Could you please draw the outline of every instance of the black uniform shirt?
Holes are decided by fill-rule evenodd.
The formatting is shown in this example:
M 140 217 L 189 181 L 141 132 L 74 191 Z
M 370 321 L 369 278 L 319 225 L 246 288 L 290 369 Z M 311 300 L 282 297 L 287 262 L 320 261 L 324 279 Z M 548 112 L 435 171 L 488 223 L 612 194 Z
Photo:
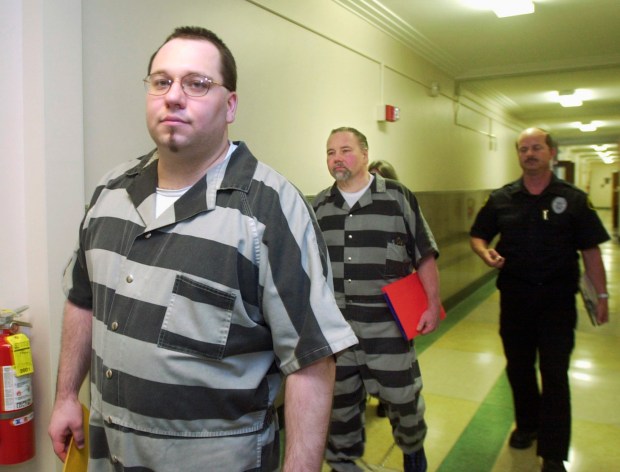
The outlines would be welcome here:
M 608 240 L 609 236 L 585 192 L 553 175 L 549 186 L 539 195 L 530 195 L 520 179 L 494 191 L 478 214 L 470 232 L 471 236 L 491 242 L 498 233 L 500 238 L 496 248 L 499 254 L 506 259 L 498 279 L 498 288 L 517 287 L 527 285 L 546 285 L 576 291 L 579 274 L 578 250 L 588 249 Z

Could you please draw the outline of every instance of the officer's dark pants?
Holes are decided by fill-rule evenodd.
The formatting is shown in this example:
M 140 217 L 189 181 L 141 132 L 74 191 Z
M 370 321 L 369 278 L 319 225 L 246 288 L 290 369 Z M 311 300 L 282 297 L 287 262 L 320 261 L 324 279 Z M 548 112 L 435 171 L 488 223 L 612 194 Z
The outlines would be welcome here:
M 570 356 L 574 346 L 574 332 L 576 321 L 575 294 L 563 292 L 562 287 L 529 287 L 517 289 L 501 288 L 501 299 L 500 332 L 507 361 L 507 375 L 512 388 L 517 428 L 526 431 L 538 431 L 538 455 L 546 459 L 567 460 L 570 441 L 571 421 L 570 390 L 568 376 Z M 537 379 L 536 364 L 537 356 L 542 384 L 540 390 Z

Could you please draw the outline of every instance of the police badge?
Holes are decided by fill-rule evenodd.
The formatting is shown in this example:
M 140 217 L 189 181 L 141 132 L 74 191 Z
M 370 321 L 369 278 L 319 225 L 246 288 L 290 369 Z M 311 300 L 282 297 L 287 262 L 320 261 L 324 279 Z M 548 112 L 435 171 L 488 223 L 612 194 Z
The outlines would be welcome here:
M 564 212 L 566 210 L 567 206 L 567 200 L 563 197 L 559 197 L 554 198 L 551 205 L 552 209 L 556 214 L 560 214 Z

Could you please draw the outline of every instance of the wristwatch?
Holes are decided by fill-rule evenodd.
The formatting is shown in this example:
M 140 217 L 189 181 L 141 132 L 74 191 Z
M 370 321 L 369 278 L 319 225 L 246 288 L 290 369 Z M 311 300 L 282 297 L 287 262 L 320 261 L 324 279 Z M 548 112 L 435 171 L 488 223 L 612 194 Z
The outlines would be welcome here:
M 597 293 L 597 298 L 600 299 L 607 299 L 609 298 L 609 294 L 607 293 L 599 293 L 598 295 Z

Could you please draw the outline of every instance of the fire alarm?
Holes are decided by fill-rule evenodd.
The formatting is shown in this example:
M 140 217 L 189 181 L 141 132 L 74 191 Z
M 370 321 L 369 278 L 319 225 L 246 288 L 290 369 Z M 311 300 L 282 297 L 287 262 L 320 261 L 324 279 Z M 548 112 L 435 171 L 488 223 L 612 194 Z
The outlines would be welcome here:
M 392 105 L 380 105 L 377 110 L 377 120 L 380 121 L 394 122 L 399 120 L 400 116 L 400 108 Z
M 386 110 L 385 108 L 386 116 L 386 121 L 390 122 L 394 122 L 400 119 L 400 112 L 399 107 L 397 107 L 390 105 L 386 105 Z

